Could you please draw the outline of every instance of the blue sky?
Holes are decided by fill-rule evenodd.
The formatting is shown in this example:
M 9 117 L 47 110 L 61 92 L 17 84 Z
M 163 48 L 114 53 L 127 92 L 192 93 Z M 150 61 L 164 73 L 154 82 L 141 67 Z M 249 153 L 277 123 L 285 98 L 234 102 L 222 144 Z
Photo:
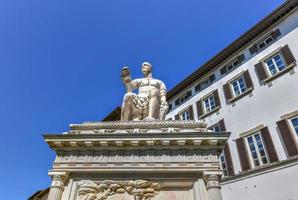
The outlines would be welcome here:
M 52 0 L 48 1 L 34 0 L 0 0 L 0 7 L 0 120 L 2 141 L 0 147 L 1 160 L 0 171 L 0 189 L 2 198 L 12 200 L 26 199 L 37 190 L 50 186 L 50 179 L 47 175 L 55 155 L 43 140 L 42 133 L 60 133 L 67 130 L 70 123 L 80 123 L 84 121 L 99 121 L 120 103 L 124 92 L 120 77 L 121 66 L 128 65 L 131 69 L 133 77 L 141 76 L 140 66 L 143 61 L 149 61 L 154 67 L 154 76 L 163 80 L 170 89 L 218 52 L 284 2 L 280 0 L 228 0 L 224 1 L 172 0 L 74 0 Z

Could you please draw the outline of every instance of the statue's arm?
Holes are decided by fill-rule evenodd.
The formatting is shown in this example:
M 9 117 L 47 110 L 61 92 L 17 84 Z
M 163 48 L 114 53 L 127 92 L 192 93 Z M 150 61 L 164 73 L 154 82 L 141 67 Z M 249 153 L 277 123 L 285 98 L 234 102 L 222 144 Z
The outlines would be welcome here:
M 128 67 L 123 67 L 121 74 L 121 78 L 123 82 L 127 89 L 127 92 L 131 92 L 135 89 L 139 87 L 139 81 L 140 83 L 139 79 L 132 80 L 131 77 L 130 72 Z
M 166 99 L 167 90 L 165 85 L 161 80 L 160 82 L 160 96 L 161 104 L 167 104 Z
M 165 84 L 161 81 L 160 82 L 160 105 L 161 103 L 160 107 L 159 120 L 165 120 L 166 114 L 168 110 L 169 107 L 166 100 L 167 100 L 166 97 L 167 92 Z
M 132 80 L 130 84 L 131 84 L 132 89 L 136 89 L 140 87 L 139 86 L 141 81 L 140 79 L 136 79 Z

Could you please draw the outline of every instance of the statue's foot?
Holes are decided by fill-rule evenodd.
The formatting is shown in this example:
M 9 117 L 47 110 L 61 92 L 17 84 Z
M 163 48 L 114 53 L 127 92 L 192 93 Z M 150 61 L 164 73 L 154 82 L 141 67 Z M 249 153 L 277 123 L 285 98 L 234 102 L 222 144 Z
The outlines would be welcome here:
M 145 120 L 143 121 L 152 121 L 157 120 L 155 118 L 151 117 L 147 117 L 143 119 Z

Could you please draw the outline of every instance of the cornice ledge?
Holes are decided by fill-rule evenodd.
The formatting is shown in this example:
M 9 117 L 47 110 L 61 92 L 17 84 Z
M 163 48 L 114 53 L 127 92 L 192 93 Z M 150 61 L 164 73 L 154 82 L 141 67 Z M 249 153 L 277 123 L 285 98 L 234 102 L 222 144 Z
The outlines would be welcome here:
M 143 129 L 153 129 L 172 128 L 177 128 L 192 129 L 197 128 L 202 129 L 206 129 L 207 126 L 206 123 L 199 121 L 192 121 L 194 120 L 186 121 L 178 120 L 174 120 L 172 121 L 133 121 L 125 122 L 121 121 L 101 122 L 85 122 L 81 124 L 70 124 L 70 129 L 73 130 L 91 130 L 112 129 Z

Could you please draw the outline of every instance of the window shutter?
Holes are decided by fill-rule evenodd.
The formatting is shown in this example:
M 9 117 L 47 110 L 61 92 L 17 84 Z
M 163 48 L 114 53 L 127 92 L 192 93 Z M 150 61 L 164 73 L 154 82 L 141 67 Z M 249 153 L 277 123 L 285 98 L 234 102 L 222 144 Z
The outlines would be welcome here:
M 178 114 L 176 115 L 175 116 L 175 120 L 179 120 L 180 118 L 179 119 L 179 114 Z
M 261 129 L 262 138 L 263 138 L 265 145 L 270 161 L 270 162 L 274 162 L 279 161 L 274 145 L 270 134 L 268 128 L 269 127 L 264 127 L 266 128 Z
M 232 96 L 229 83 L 226 83 L 226 85 L 225 83 L 223 87 L 225 98 L 228 100 L 232 98 Z
M 271 33 L 271 35 L 274 40 L 278 38 L 281 34 L 280 30 L 278 29 L 277 29 Z
M 243 75 L 247 88 L 253 87 L 253 84 L 248 70 L 244 72 Z
M 230 176 L 234 176 L 235 175 L 232 161 L 231 156 L 230 147 L 229 149 L 229 144 L 227 143 L 224 147 L 224 156 L 226 160 L 227 167 L 228 173 Z
M 250 49 L 249 47 L 250 54 L 253 55 L 254 53 L 258 51 L 258 49 L 257 45 L 253 45 Z
M 219 107 L 221 105 L 220 102 L 218 91 L 219 90 L 215 90 L 213 93 L 213 94 L 215 101 L 216 107 Z
M 237 57 L 238 63 L 238 64 L 242 63 L 245 59 L 245 55 L 243 54 L 242 54 Z
M 221 68 L 220 71 L 221 75 L 225 74 L 227 70 L 227 67 L 225 66 Z
M 266 74 L 264 66 L 262 62 L 260 62 L 256 64 L 255 67 L 256 70 L 261 81 L 262 81 L 267 78 L 267 74 Z
M 190 120 L 194 120 L 193 108 L 192 104 L 188 109 L 189 110 Z
M 221 119 L 218 123 L 221 131 L 225 132 L 226 131 L 225 122 L 224 124 L 224 119 Z
M 249 162 L 244 142 L 244 138 L 240 138 L 236 140 L 236 144 L 238 152 L 239 157 L 242 170 L 243 171 L 249 170 L 251 168 Z
M 203 111 L 201 102 L 203 101 L 200 100 L 196 102 L 197 111 L 198 115 L 199 120 L 200 118 L 200 116 L 203 115 Z
M 287 65 L 289 65 L 295 62 L 295 58 L 292 53 L 288 46 L 288 45 L 285 46 L 280 49 L 282 50 L 280 50 L 283 55 L 284 58 Z
M 298 151 L 296 145 L 294 141 L 295 141 L 292 134 L 289 126 L 288 125 L 287 120 L 282 120 L 277 122 L 277 125 L 280 132 L 280 136 L 282 137 L 284 144 L 285 147 L 289 156 L 293 156 L 298 154 Z

